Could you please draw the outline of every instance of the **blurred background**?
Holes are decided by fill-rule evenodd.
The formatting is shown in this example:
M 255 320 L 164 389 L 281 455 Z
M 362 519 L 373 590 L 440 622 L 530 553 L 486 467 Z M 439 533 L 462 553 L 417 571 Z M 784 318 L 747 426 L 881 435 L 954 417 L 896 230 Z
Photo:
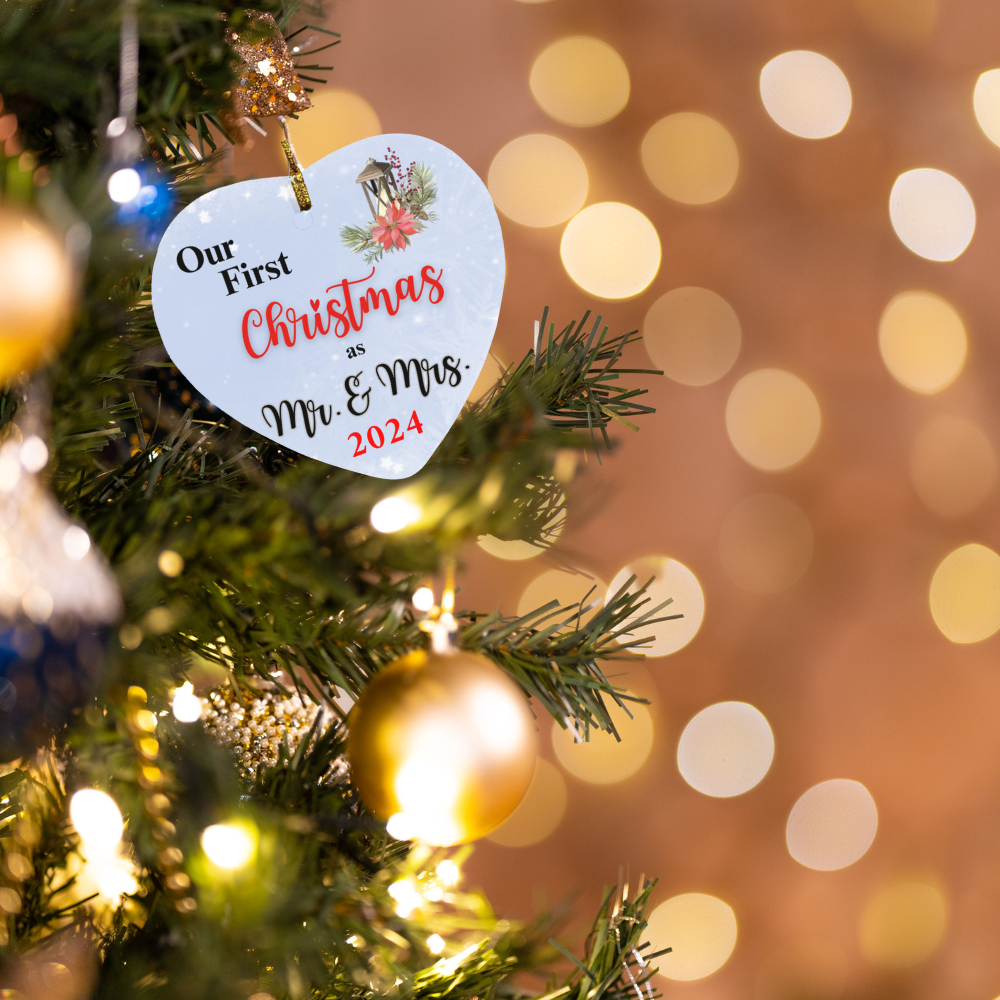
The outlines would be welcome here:
M 637 433 L 616 425 L 617 453 L 577 469 L 554 550 L 487 538 L 464 554 L 459 605 L 513 614 L 552 599 L 596 598 L 628 566 L 645 575 L 686 617 L 658 627 L 653 653 L 641 666 L 608 671 L 651 704 L 618 719 L 624 740 L 576 746 L 541 717 L 543 757 L 527 800 L 507 824 L 477 847 L 466 872 L 503 917 L 528 917 L 577 889 L 581 918 L 620 875 L 658 877 L 650 935 L 675 952 L 662 960 L 658 988 L 684 1000 L 898 997 L 992 1000 L 1000 991 L 1000 543 L 997 501 L 1000 193 L 1000 6 L 986 0 L 671 0 L 438 0 L 420 5 L 387 0 L 334 0 L 324 24 L 343 35 L 329 79 L 291 132 L 305 163 L 378 132 L 417 132 L 455 149 L 490 186 L 504 230 L 508 278 L 493 353 L 501 365 L 521 359 L 546 304 L 558 328 L 592 308 L 618 333 L 638 328 L 646 340 L 630 349 L 632 366 L 664 369 L 664 377 L 634 376 L 657 411 Z M 250 132 L 235 161 L 241 177 L 283 173 L 276 130 L 265 138 Z M 477 394 L 499 373 L 489 361 Z

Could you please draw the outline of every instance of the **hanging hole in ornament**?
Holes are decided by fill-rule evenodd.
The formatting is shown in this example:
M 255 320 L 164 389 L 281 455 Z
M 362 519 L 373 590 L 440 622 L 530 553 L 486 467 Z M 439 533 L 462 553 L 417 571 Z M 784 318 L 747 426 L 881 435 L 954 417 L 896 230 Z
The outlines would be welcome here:
M 300 230 L 305 230 L 311 227 L 313 219 L 313 214 L 311 210 L 306 211 L 300 211 L 296 212 L 293 218 L 293 222 L 296 228 Z

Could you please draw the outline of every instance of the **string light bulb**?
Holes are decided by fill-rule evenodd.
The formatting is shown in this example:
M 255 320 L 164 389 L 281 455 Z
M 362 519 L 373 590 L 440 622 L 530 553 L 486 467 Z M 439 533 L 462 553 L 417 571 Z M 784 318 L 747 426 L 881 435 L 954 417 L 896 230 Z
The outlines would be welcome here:
M 434 606 L 434 595 L 433 590 L 429 587 L 424 586 L 417 589 L 411 598 L 411 602 L 416 610 L 423 612 L 429 612 Z
M 211 862 L 220 868 L 232 871 L 245 867 L 252 860 L 256 853 L 256 831 L 243 823 L 224 823 L 210 826 L 203 831 L 201 839 L 202 848 Z
M 80 836 L 86 850 L 95 853 L 113 853 L 122 839 L 124 823 L 120 809 L 111 796 L 97 789 L 82 789 L 73 794 L 70 803 L 70 818 Z
M 173 713 L 176 720 L 183 723 L 190 723 L 198 721 L 201 717 L 203 708 L 201 700 L 194 692 L 192 683 L 188 681 L 174 691 L 171 704 Z
M 381 533 L 387 534 L 396 532 L 415 523 L 419 520 L 421 513 L 420 507 L 403 497 L 392 496 L 384 498 L 374 505 L 370 514 L 370 520 L 373 527 Z
M 107 186 L 109 196 L 111 200 L 119 204 L 123 204 L 131 202 L 138 196 L 142 187 L 142 181 L 139 174 L 134 168 L 126 167 L 116 171 L 110 176 Z

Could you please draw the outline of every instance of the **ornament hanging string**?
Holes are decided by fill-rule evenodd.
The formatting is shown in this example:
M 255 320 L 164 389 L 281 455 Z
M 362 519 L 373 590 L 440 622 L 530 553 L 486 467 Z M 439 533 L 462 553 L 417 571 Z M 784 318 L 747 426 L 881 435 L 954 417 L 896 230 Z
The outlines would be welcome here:
M 285 117 L 279 114 L 278 119 L 285 137 L 281 142 L 281 146 L 289 166 L 289 179 L 300 211 L 309 211 L 312 207 L 311 199 L 293 146 L 290 137 Z
M 236 31 L 231 32 L 230 42 L 242 64 L 236 69 L 240 76 L 234 93 L 234 103 L 238 112 L 251 127 L 266 135 L 254 119 L 274 115 L 278 120 L 284 135 L 281 146 L 289 168 L 289 179 L 300 211 L 310 211 L 312 204 L 300 164 L 291 141 L 285 116 L 311 108 L 311 103 L 299 80 L 284 38 L 272 15 L 249 11 L 250 31 L 243 35 Z
M 118 116 L 108 127 L 108 135 L 114 139 L 114 157 L 117 162 L 124 163 L 132 162 L 138 154 L 140 147 L 139 139 L 134 130 L 137 106 L 139 67 L 138 0 L 123 0 L 121 9 L 120 48 L 119 103 Z

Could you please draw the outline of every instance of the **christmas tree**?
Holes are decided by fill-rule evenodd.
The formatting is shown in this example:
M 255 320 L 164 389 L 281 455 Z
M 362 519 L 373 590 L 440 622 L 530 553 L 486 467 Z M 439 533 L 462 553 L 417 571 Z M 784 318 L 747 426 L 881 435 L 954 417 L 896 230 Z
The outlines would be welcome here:
M 549 979 L 546 998 L 651 996 L 652 957 L 642 931 L 651 883 L 609 889 L 578 958 L 555 942 L 552 915 L 526 926 L 496 920 L 484 898 L 462 888 L 463 844 L 498 820 L 485 805 L 463 807 L 442 835 L 366 788 L 387 784 L 377 748 L 390 715 L 409 704 L 393 686 L 432 666 L 446 689 L 463 670 L 487 672 L 495 686 L 585 738 L 591 730 L 615 731 L 606 705 L 630 698 L 607 680 L 601 661 L 627 658 L 660 613 L 636 587 L 572 607 L 550 604 L 515 620 L 456 606 L 449 574 L 461 545 L 484 534 L 548 545 L 548 528 L 566 506 L 578 454 L 608 452 L 610 426 L 650 412 L 629 385 L 621 354 L 635 334 L 613 334 L 600 317 L 555 324 L 543 310 L 532 348 L 481 400 L 469 402 L 425 467 L 400 485 L 309 460 L 246 428 L 198 395 L 165 352 L 152 314 L 151 275 L 158 239 L 176 211 L 210 189 L 230 183 L 224 152 L 246 115 L 292 114 L 308 105 L 305 82 L 330 69 L 304 53 L 291 64 L 282 39 L 267 35 L 269 13 L 284 36 L 309 37 L 318 13 L 271 1 L 252 14 L 230 2 L 25 0 L 0 13 L 3 159 L 0 258 L 3 262 L 0 517 L 2 613 L 0 899 L 4 996 L 232 998 L 529 996 L 516 974 L 530 969 Z M 492 809 L 505 793 L 515 805 L 525 783 L 491 772 L 474 791 Z M 372 515 L 399 500 L 403 485 L 417 512 L 401 528 Z M 288 146 L 293 185 L 302 205 L 297 162 Z M 423 177 L 413 231 L 428 200 Z M 392 224 L 374 235 L 392 250 Z M 303 53 L 337 42 L 327 34 Z M 534 760 L 527 740 L 519 760 Z

